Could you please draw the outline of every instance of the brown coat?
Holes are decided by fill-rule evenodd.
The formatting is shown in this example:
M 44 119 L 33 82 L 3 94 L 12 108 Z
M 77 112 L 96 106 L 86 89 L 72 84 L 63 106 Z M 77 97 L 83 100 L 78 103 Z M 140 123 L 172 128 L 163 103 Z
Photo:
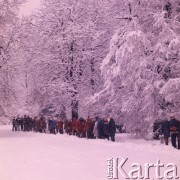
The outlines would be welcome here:
M 87 119 L 85 123 L 85 132 L 90 132 L 92 128 L 93 124 L 93 123 L 91 119 Z

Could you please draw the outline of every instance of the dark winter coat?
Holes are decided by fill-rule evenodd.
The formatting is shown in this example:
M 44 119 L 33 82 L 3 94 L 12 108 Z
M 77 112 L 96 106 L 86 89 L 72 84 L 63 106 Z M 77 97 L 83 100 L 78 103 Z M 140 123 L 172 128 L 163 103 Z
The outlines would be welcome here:
M 164 120 L 166 121 L 163 121 L 161 128 L 161 134 L 165 136 L 166 137 L 170 137 L 170 125 L 168 120 Z
M 51 120 L 50 124 L 50 128 L 55 129 L 57 126 L 57 122 L 55 120 Z
M 69 134 L 73 133 L 72 132 L 72 122 L 67 120 L 66 120 L 64 124 L 64 128 L 66 133 Z
M 178 120 L 174 119 L 171 119 L 169 122 L 170 128 L 170 132 L 173 133 L 178 133 L 179 129 L 178 131 Z
M 104 122 L 103 128 L 104 134 L 105 135 L 109 135 L 110 134 L 109 123 L 110 122 Z
M 98 136 L 99 138 L 103 138 L 104 136 L 104 129 L 103 128 L 104 124 L 103 120 L 99 118 L 98 121 L 97 128 L 98 132 Z
M 179 137 L 180 135 L 180 121 L 178 121 L 178 127 Z
M 114 136 L 115 136 L 116 131 L 116 127 L 115 122 L 113 118 L 111 118 L 109 122 L 109 132 L 111 137 Z

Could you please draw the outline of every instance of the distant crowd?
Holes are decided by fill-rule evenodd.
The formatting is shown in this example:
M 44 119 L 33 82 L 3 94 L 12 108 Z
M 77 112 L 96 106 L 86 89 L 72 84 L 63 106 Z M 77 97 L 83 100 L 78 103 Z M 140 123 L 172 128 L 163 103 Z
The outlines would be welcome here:
M 94 138 L 103 139 L 107 139 L 113 141 L 115 141 L 116 126 L 114 119 L 109 117 L 103 119 L 98 117 L 92 118 L 87 118 L 86 120 L 82 118 L 76 119 L 78 118 L 74 118 L 71 120 L 63 120 L 60 118 L 52 116 L 46 117 L 42 115 L 42 116 L 33 118 L 29 116 L 25 115 L 23 117 L 19 117 L 19 116 L 13 118 L 12 121 L 12 131 L 21 131 L 28 132 L 30 131 L 43 133 L 56 134 L 58 133 L 63 134 L 65 133 L 70 135 L 74 135 L 80 137 L 80 138 L 85 137 L 89 139 L 96 139 Z

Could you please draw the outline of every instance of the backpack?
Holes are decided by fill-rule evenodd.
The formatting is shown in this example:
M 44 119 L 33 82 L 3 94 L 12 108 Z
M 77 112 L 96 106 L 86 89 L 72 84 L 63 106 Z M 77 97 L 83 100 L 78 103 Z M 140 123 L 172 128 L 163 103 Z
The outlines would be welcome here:
M 178 121 L 176 119 L 172 119 L 171 121 L 170 119 L 170 131 L 172 131 L 173 132 L 178 130 Z
M 172 131 L 177 131 L 177 127 L 173 126 L 171 126 L 170 129 Z

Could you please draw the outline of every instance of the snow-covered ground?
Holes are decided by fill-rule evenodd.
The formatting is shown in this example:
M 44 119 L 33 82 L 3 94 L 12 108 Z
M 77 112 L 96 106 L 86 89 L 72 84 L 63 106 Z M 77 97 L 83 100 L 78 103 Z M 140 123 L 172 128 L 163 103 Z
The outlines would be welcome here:
M 169 145 L 168 147 L 160 144 L 158 141 L 149 141 L 132 139 L 126 134 L 118 134 L 116 138 L 118 142 L 114 143 L 106 140 L 93 140 L 81 139 L 73 136 L 63 135 L 55 135 L 35 133 L 15 132 L 11 132 L 11 126 L 0 126 L 0 180 L 106 180 L 108 171 L 107 162 L 107 158 L 128 158 L 127 162 L 123 167 L 127 172 L 132 163 L 139 163 L 144 169 L 144 163 L 156 163 L 158 158 L 166 166 L 160 170 L 163 176 L 163 172 L 169 168 L 166 168 L 167 163 L 174 163 L 177 167 L 179 176 L 180 168 L 180 151 L 173 148 Z M 151 168 L 150 171 L 150 180 L 155 176 L 155 169 Z M 121 174 L 119 174 L 119 179 L 123 179 Z

